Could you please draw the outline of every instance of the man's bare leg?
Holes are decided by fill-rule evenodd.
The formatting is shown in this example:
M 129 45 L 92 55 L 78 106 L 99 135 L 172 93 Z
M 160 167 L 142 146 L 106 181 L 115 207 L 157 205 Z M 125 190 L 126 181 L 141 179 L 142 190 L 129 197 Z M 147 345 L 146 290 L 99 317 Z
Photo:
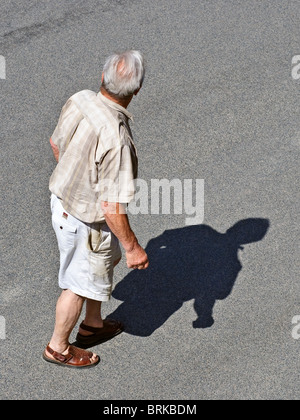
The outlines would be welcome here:
M 103 326 L 103 320 L 101 314 L 101 306 L 102 302 L 89 299 L 86 299 L 86 315 L 84 320 L 84 324 L 88 326 L 98 328 L 102 328 Z M 79 333 L 85 336 L 91 335 L 92 333 L 81 328 L 79 328 Z M 113 265 L 114 267 L 120 262 L 121 258 L 120 258 L 114 262 Z
M 69 341 L 69 337 L 79 318 L 85 298 L 77 295 L 70 290 L 66 289 L 61 294 L 57 302 L 56 311 L 56 321 L 54 331 L 51 339 L 49 345 L 50 348 L 59 353 L 66 354 L 68 353 Z M 93 357 L 90 359 L 92 363 L 97 359 L 97 355 L 93 353 Z M 46 355 L 51 358 L 53 358 L 51 354 L 46 351 Z
M 84 324 L 88 326 L 98 328 L 102 328 L 103 326 L 103 320 L 101 314 L 101 308 L 102 302 L 89 299 L 87 299 L 86 302 L 86 315 L 84 320 Z M 92 333 L 82 329 L 83 328 L 79 328 L 79 333 L 83 335 L 91 335 Z

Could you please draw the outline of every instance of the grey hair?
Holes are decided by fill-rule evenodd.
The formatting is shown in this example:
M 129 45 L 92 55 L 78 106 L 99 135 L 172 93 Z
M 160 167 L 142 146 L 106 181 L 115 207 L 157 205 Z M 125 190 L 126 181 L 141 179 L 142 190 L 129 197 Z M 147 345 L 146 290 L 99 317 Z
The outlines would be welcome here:
M 142 85 L 145 73 L 144 59 L 141 53 L 135 50 L 130 50 L 123 53 L 111 55 L 105 62 L 103 70 L 103 81 L 102 85 L 108 92 L 121 98 L 127 97 L 134 94 Z

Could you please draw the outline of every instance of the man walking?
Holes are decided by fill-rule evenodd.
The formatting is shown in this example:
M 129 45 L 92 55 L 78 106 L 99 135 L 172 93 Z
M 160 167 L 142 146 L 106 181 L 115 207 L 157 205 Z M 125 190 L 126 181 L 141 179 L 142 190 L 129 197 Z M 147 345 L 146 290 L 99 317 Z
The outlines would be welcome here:
M 56 306 L 56 320 L 53 335 L 43 354 L 44 359 L 49 362 L 71 367 L 86 367 L 95 366 L 100 360 L 99 356 L 84 349 L 110 339 L 123 331 L 124 327 L 119 321 L 101 318 L 101 303 L 110 299 L 112 288 L 113 268 L 121 259 L 120 241 L 125 251 L 128 268 L 146 269 L 149 263 L 146 252 L 140 245 L 130 226 L 126 212 L 126 206 L 134 198 L 134 180 L 137 176 L 137 155 L 128 121 L 132 118 L 127 108 L 132 99 L 139 91 L 142 85 L 145 72 L 143 58 L 140 52 L 132 50 L 110 56 L 106 61 L 103 69 L 101 90 L 98 94 L 88 90 L 81 91 L 72 96 L 63 107 L 58 123 L 50 140 L 54 155 L 58 163 L 50 179 L 52 222 L 57 238 L 60 255 L 59 286 L 63 289 Z M 80 316 L 84 301 L 86 301 L 86 314 L 76 338 L 78 348 L 69 344 L 69 337 Z

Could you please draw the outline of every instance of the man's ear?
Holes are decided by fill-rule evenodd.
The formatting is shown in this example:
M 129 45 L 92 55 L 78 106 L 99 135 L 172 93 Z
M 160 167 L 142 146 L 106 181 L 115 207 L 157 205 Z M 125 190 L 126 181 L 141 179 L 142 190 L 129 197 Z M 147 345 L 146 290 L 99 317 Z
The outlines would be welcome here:
M 103 84 L 104 77 L 104 73 L 102 72 L 101 81 Z

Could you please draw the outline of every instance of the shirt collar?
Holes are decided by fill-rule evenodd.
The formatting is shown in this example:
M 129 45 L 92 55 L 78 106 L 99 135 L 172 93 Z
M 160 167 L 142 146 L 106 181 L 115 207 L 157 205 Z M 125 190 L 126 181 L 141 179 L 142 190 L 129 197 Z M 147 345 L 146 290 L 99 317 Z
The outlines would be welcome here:
M 104 96 L 101 92 L 98 92 L 97 97 L 103 102 L 107 105 L 116 110 L 123 113 L 124 114 L 131 120 L 133 121 L 133 115 L 126 110 L 128 109 L 125 108 L 113 101 Z

